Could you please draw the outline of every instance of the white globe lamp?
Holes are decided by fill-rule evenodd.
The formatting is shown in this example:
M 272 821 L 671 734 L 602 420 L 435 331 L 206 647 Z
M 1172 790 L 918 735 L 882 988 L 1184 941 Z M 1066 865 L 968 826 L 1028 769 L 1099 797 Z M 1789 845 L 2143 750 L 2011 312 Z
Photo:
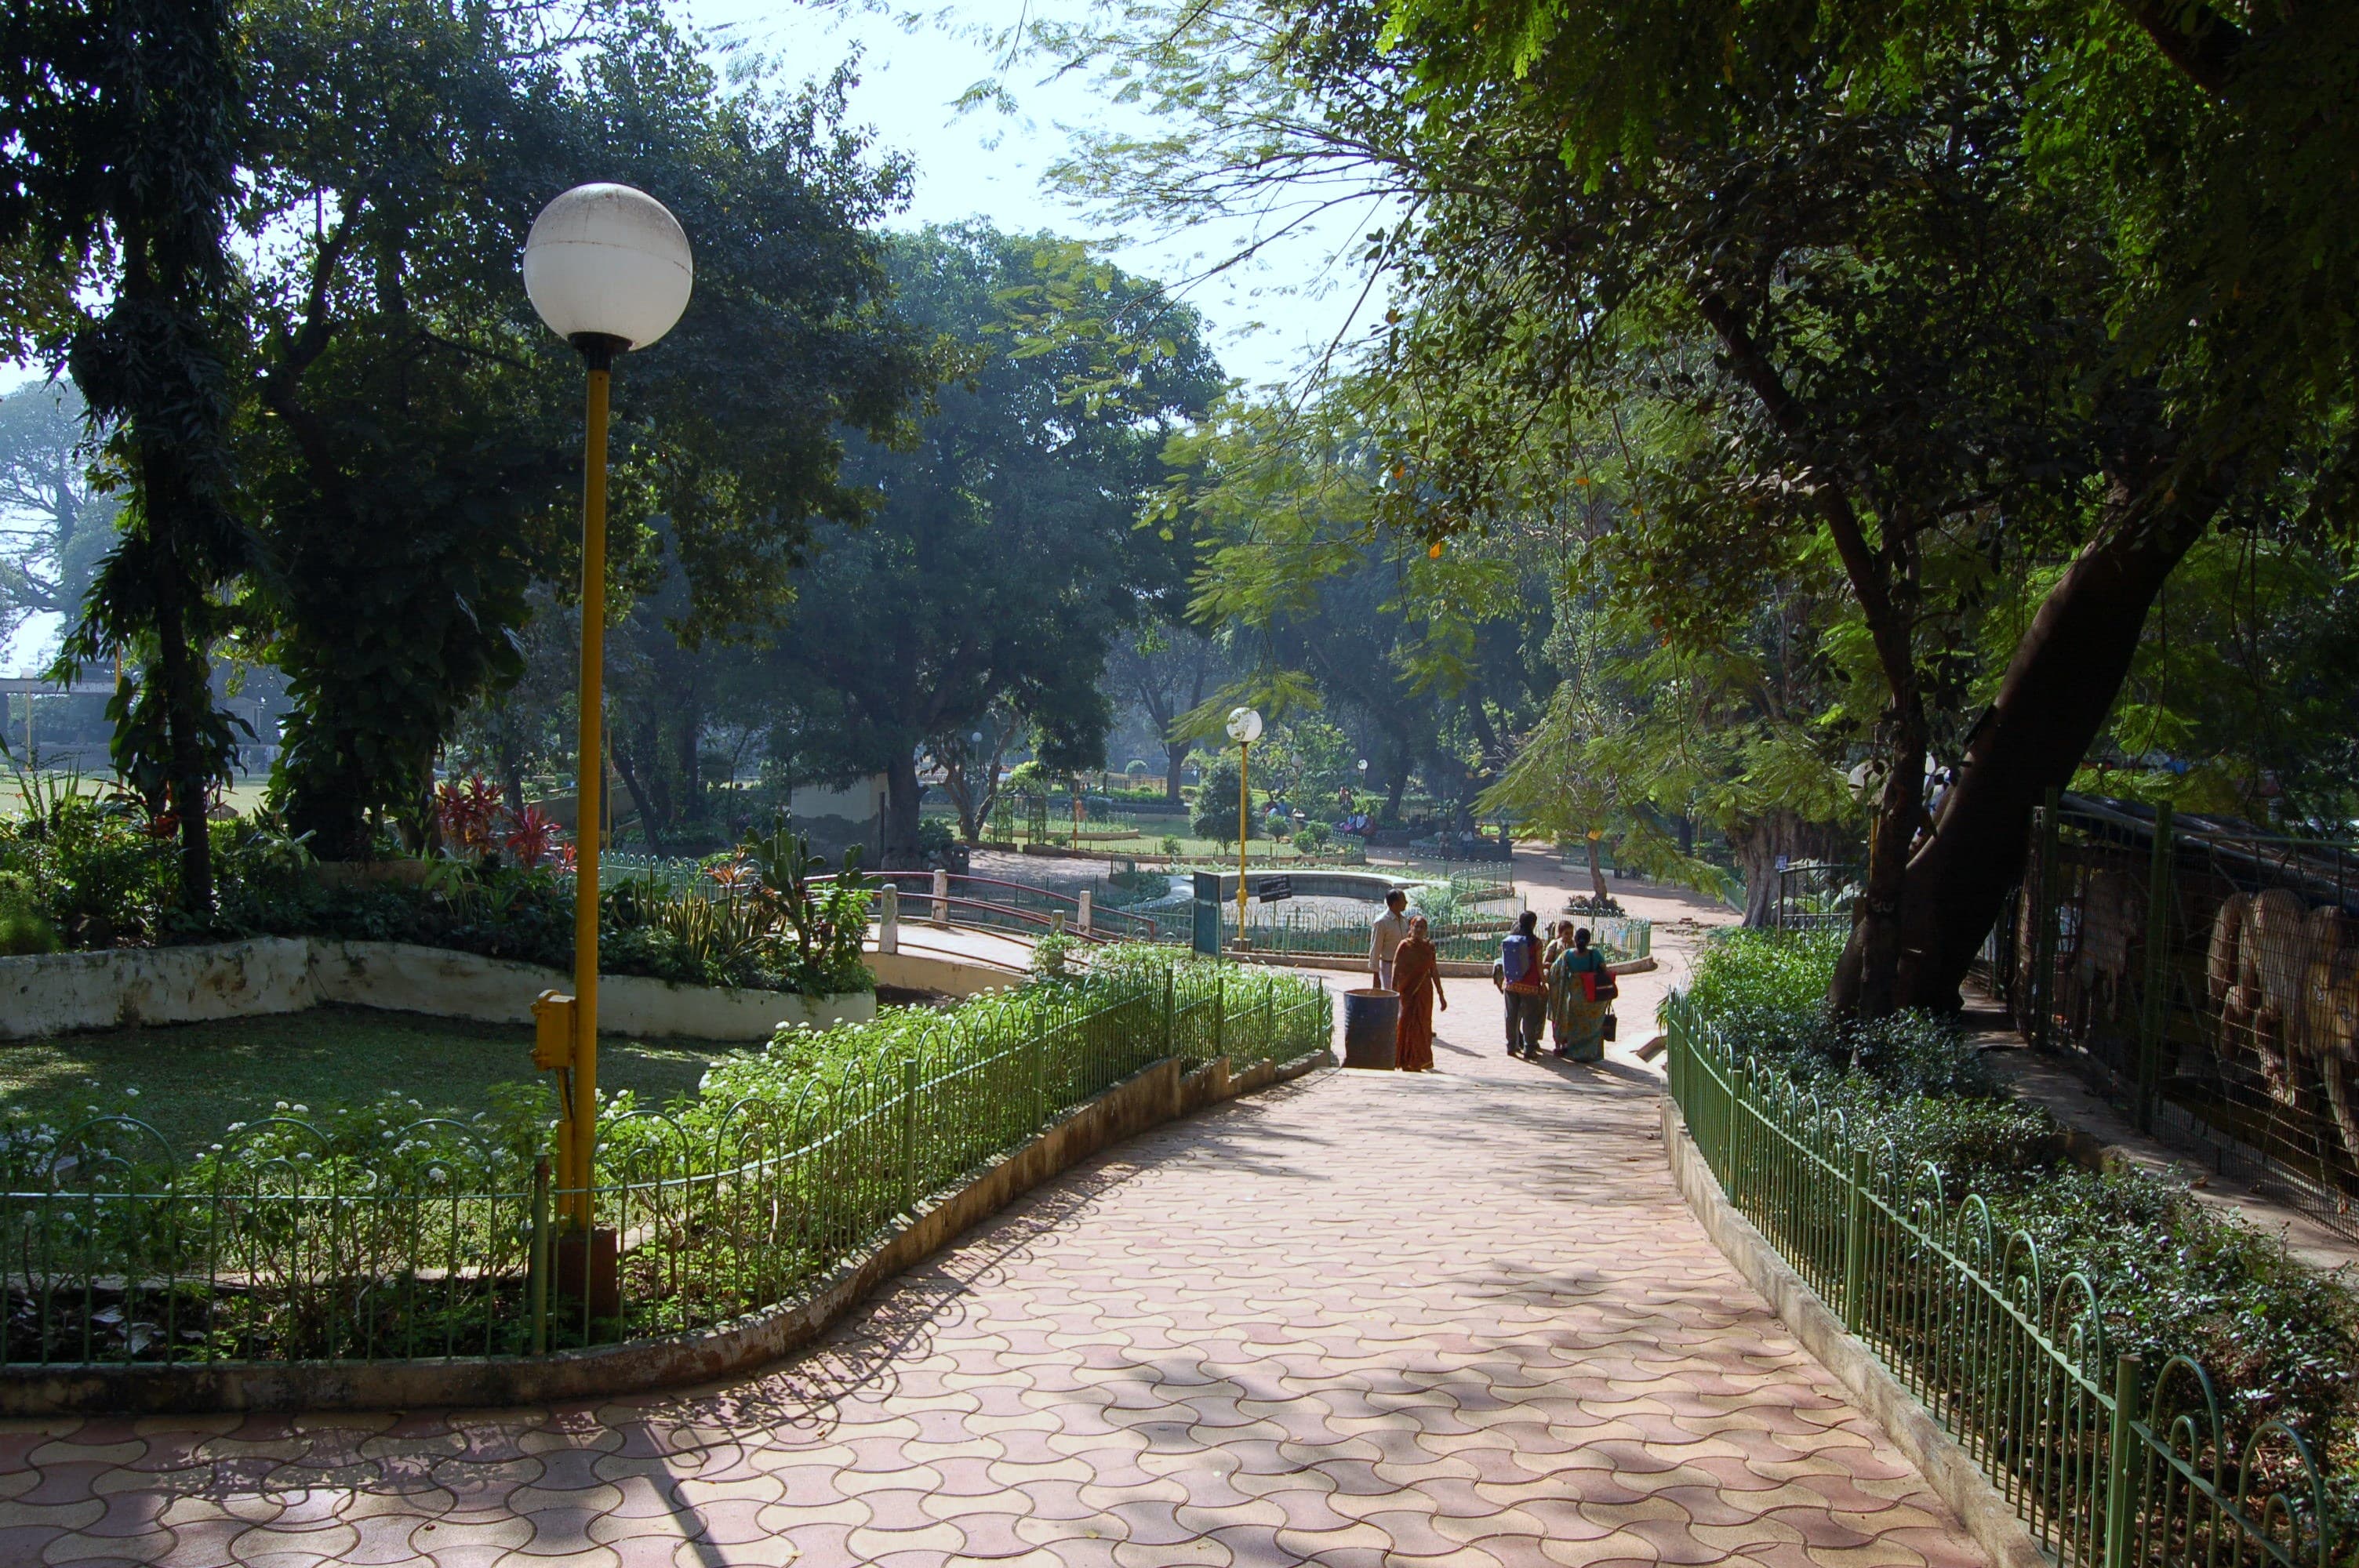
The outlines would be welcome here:
M 684 310 L 691 291 L 694 267 L 687 236 L 673 214 L 654 198 L 633 188 L 614 183 L 592 183 L 573 188 L 550 201 L 534 222 L 526 244 L 522 267 L 527 295 L 538 314 L 556 334 L 587 350 L 584 340 L 603 340 L 611 351 L 645 348 L 668 334 Z

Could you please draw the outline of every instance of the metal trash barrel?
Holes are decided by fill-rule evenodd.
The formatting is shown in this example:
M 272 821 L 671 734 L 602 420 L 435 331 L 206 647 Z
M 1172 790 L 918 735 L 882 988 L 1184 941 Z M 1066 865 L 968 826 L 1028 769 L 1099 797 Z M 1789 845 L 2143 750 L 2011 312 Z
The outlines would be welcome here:
M 1400 1007 L 1399 994 L 1392 989 L 1367 988 L 1344 991 L 1344 1066 L 1389 1070 L 1397 1068 L 1397 1034 Z

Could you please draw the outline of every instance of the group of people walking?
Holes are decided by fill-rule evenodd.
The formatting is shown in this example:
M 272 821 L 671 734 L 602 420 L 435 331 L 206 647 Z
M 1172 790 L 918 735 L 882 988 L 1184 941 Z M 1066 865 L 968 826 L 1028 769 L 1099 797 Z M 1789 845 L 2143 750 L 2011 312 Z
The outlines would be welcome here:
M 1592 946 L 1591 932 L 1562 919 L 1544 945 L 1538 932 L 1538 915 L 1527 909 L 1519 915 L 1492 967 L 1492 982 L 1505 996 L 1506 1053 L 1532 1060 L 1539 1058 L 1542 1021 L 1546 1019 L 1558 1058 L 1598 1062 L 1612 1030 L 1612 1006 L 1617 986 L 1603 955 Z M 1395 1065 L 1403 1071 L 1431 1069 L 1434 1012 L 1449 1009 L 1427 917 L 1408 913 L 1406 894 L 1396 889 L 1372 927 L 1371 966 L 1377 986 L 1399 994 Z

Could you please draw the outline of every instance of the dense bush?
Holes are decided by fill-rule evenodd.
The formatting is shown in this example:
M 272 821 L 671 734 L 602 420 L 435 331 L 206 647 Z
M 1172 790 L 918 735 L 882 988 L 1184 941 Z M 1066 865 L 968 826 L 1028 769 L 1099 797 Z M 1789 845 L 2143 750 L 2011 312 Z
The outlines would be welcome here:
M 2347 1481 L 2359 1459 L 2359 1300 L 2345 1284 L 2294 1260 L 2280 1240 L 2200 1204 L 2190 1193 L 2143 1174 L 2094 1173 L 2071 1162 L 2062 1129 L 2044 1109 L 2007 1098 L 1952 1020 L 1909 1012 L 1867 1026 L 1838 1026 L 1821 1003 L 1841 945 L 1839 937 L 1732 932 L 1717 939 L 1698 967 L 1689 995 L 1739 1054 L 1774 1064 L 1847 1118 L 1875 1149 L 1888 1141 L 1904 1172 L 1928 1162 L 1940 1171 L 1949 1206 L 1981 1195 L 2001 1236 L 2020 1230 L 2033 1238 L 2050 1284 L 2078 1271 L 2104 1302 L 2112 1343 L 2158 1367 L 2174 1352 L 2189 1355 L 2210 1369 L 2240 1431 L 2270 1415 L 2288 1420 L 2312 1438 Z
M 521 866 L 515 823 L 495 837 L 466 817 L 467 795 L 456 790 L 439 812 L 451 853 L 430 862 L 422 886 L 390 881 L 332 887 L 316 872 L 306 847 L 265 815 L 212 825 L 218 898 L 212 917 L 195 921 L 175 909 L 177 865 L 169 835 L 158 836 L 136 801 L 64 790 L 28 791 L 24 812 L 0 820 L 0 954 L 131 946 L 276 935 L 415 943 L 565 970 L 573 963 L 573 889 L 546 849 L 521 857 L 544 865 Z M 601 891 L 601 963 L 604 971 L 698 985 L 838 993 L 872 988 L 859 948 L 867 927 L 868 892 L 853 880 L 812 885 L 799 842 L 771 836 L 714 859 L 712 889 L 685 891 L 628 879 Z M 528 811 L 520 830 L 538 830 Z
M 1237 759 L 1225 755 L 1209 767 L 1198 787 L 1190 829 L 1195 838 L 1233 845 L 1240 838 L 1240 776 Z M 1243 830 L 1247 838 L 1256 836 L 1256 826 L 1249 813 L 1243 820 Z

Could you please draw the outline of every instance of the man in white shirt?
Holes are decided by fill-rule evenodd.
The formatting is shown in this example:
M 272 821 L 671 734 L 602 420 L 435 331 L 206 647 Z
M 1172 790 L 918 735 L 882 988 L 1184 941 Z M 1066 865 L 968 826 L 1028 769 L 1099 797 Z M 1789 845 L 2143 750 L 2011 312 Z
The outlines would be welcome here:
M 1386 895 L 1386 912 L 1373 922 L 1370 955 L 1372 971 L 1379 989 L 1392 989 L 1393 957 L 1400 943 L 1408 934 L 1409 925 L 1406 911 L 1408 901 L 1404 892 L 1396 888 Z

